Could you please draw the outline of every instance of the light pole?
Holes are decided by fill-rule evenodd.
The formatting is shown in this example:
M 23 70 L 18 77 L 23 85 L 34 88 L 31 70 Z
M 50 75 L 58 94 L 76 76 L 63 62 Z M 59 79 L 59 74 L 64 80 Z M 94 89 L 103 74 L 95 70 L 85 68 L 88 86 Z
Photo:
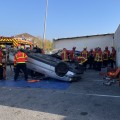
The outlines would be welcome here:
M 45 15 L 44 22 L 44 26 L 43 39 L 42 45 L 43 49 L 45 49 L 45 45 L 46 33 L 46 23 L 48 10 L 48 0 L 46 0 Z

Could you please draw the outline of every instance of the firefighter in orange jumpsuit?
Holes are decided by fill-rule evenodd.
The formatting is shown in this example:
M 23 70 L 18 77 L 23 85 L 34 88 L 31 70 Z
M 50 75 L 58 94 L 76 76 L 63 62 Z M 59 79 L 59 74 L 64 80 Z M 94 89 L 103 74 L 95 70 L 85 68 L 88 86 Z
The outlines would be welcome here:
M 110 56 L 110 60 L 111 68 L 114 68 L 116 65 L 116 51 L 114 47 L 111 47 L 112 49 Z
M 110 55 L 110 51 L 109 51 L 107 46 L 106 46 L 104 51 L 103 52 L 103 66 L 106 67 L 108 66 L 109 62 Z
M 3 78 L 3 68 L 2 63 L 3 55 L 2 50 L 0 45 L 0 80 L 4 79 Z
M 98 48 L 95 54 L 96 67 L 97 72 L 98 71 L 102 71 L 101 70 L 103 59 L 102 52 L 101 48 Z
M 61 55 L 62 61 L 66 61 L 64 62 L 68 61 L 68 55 L 69 53 L 67 49 L 65 48 L 63 48 Z
M 82 52 L 81 51 L 82 58 L 83 56 L 86 60 L 86 62 L 84 64 L 85 69 L 86 69 L 88 61 L 89 51 L 88 53 L 87 48 L 84 48 Z
M 69 51 L 69 53 L 70 61 L 74 61 L 75 57 L 75 53 L 76 47 L 73 47 L 71 51 Z
M 22 49 L 19 49 L 17 53 L 15 54 L 14 59 L 14 66 L 16 67 L 15 70 L 15 74 L 14 79 L 16 82 L 19 75 L 20 70 L 22 70 L 24 74 L 25 79 L 27 82 L 28 77 L 26 65 L 26 60 L 27 62 L 28 57 L 23 51 Z

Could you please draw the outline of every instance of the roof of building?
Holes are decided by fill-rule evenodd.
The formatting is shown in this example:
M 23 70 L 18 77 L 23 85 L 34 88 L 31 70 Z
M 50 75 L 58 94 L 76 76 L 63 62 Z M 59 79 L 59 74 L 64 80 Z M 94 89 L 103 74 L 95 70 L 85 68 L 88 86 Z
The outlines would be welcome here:
M 113 35 L 115 34 L 113 33 L 106 33 L 108 34 L 103 34 L 91 35 L 83 36 L 71 37 L 63 38 L 53 39 L 53 41 L 63 40 L 66 39 L 70 39 L 83 38 L 91 37 L 100 36 Z

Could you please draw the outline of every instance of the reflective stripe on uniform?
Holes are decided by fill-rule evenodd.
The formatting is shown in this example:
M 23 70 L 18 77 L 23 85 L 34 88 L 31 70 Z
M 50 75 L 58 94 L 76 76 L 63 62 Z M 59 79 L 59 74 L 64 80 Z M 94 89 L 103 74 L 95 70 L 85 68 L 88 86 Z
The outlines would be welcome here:
M 26 63 L 24 62 L 16 62 L 19 63 Z

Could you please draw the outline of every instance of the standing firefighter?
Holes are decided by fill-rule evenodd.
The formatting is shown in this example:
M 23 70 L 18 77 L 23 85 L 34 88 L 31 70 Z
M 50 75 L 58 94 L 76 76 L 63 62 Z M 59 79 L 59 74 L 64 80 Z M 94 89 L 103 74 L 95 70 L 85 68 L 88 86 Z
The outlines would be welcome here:
M 110 51 L 109 51 L 107 46 L 106 46 L 104 51 L 103 52 L 103 66 L 106 67 L 107 67 L 109 63 Z
M 3 67 L 3 79 L 6 79 L 6 73 L 7 61 L 7 53 L 6 46 L 3 46 L 2 49 L 3 57 L 2 61 Z
M 92 48 L 89 52 L 88 62 L 89 64 L 89 69 L 93 69 L 94 59 L 94 52 Z
M 1 45 L 3 57 L 2 56 L 2 61 L 3 73 L 3 79 L 6 79 L 6 72 L 7 60 L 7 53 L 6 46 L 5 45 Z
M 98 71 L 101 71 L 101 69 L 103 58 L 101 48 L 98 48 L 95 54 L 96 67 L 97 72 Z
M 87 50 L 87 46 L 86 48 L 84 48 L 81 54 L 83 58 L 84 57 L 86 60 L 86 62 L 84 64 L 85 70 L 87 66 L 87 64 L 89 53 Z
M 3 78 L 3 69 L 2 62 L 3 56 L 1 46 L 0 48 L 0 80 L 4 79 Z
M 112 50 L 110 56 L 110 60 L 111 68 L 114 68 L 116 64 L 116 51 L 114 47 L 112 47 Z
M 26 82 L 28 78 L 28 76 L 26 66 L 26 62 L 28 58 L 28 56 L 24 53 L 22 49 L 19 49 L 17 53 L 15 54 L 14 59 L 15 73 L 14 80 L 16 81 L 19 75 L 20 70 L 22 70 L 24 74 Z
M 71 51 L 69 51 L 69 53 L 70 61 L 74 61 L 75 57 L 75 53 L 76 47 L 73 47 Z
M 99 48 L 94 48 L 93 55 L 94 55 L 93 68 L 95 71 L 96 69 L 97 62 L 96 59 L 96 53 L 98 49 Z
M 65 48 L 63 48 L 61 56 L 63 62 L 64 61 L 68 61 L 68 50 Z

